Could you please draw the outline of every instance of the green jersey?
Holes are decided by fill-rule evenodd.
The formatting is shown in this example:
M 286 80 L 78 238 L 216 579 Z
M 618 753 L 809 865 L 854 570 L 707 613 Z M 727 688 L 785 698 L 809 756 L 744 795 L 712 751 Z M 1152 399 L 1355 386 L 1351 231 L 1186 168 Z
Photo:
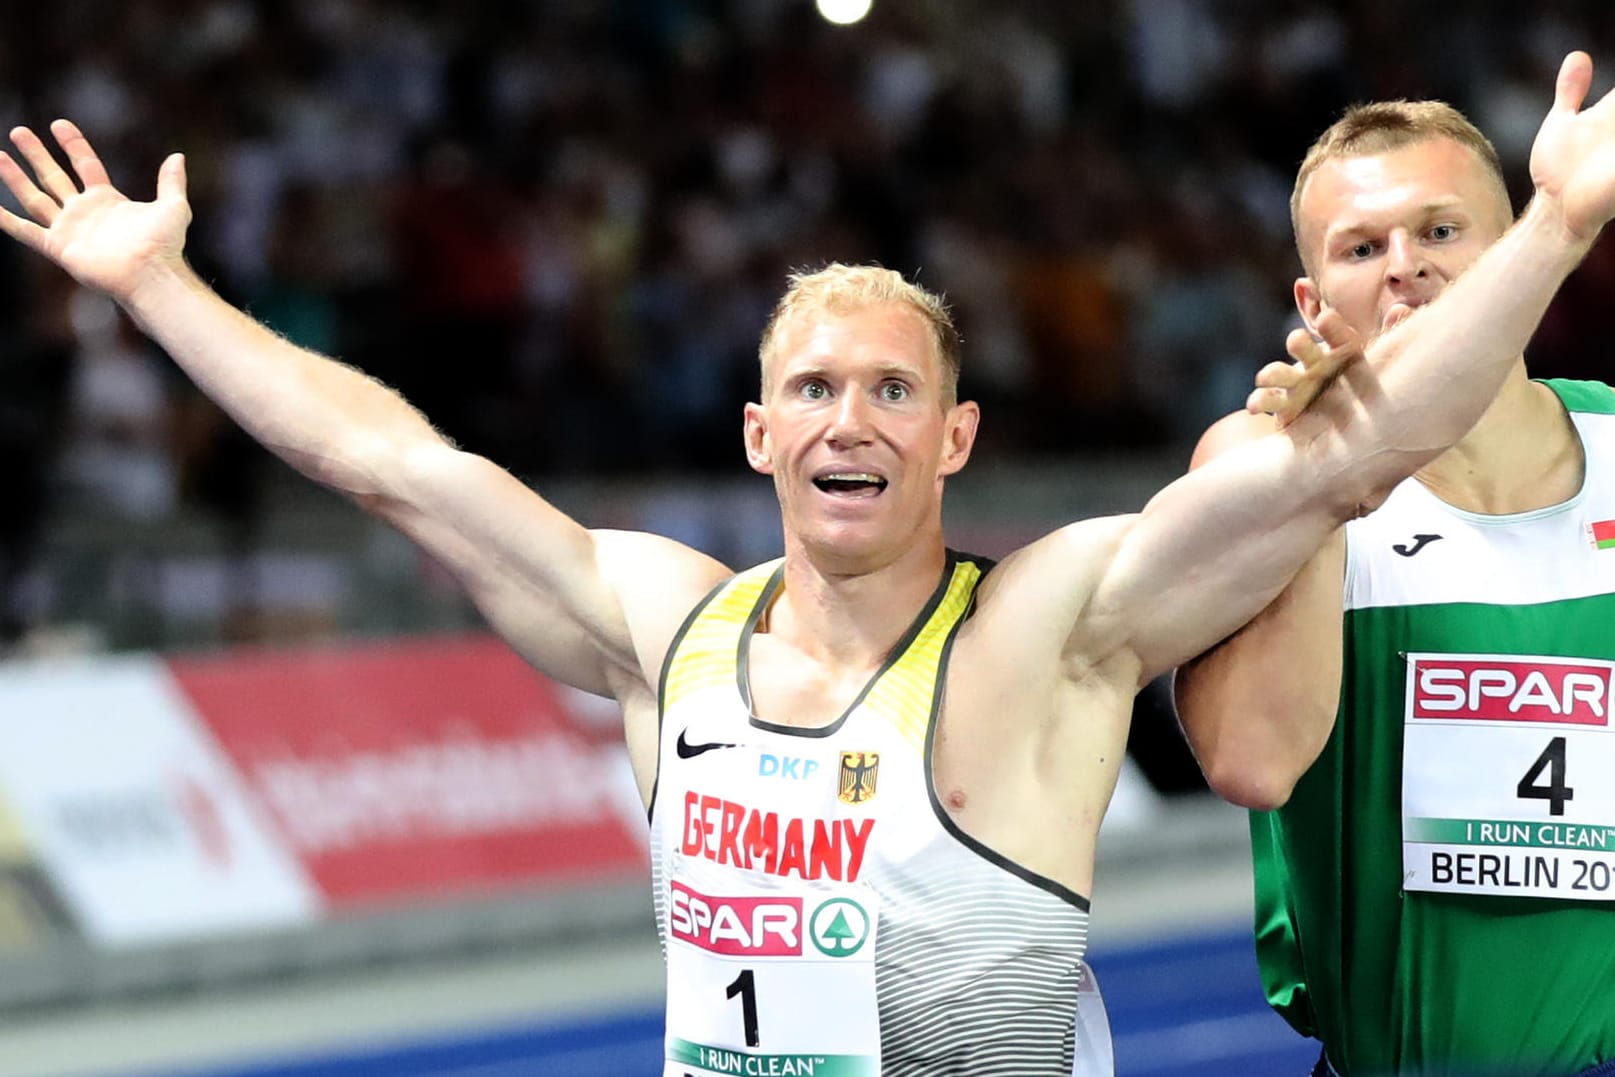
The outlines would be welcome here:
M 1378 512 L 1348 525 L 1342 689 L 1336 724 L 1327 746 L 1280 811 L 1252 814 L 1258 960 L 1269 1001 L 1299 1032 L 1323 1040 L 1332 1065 L 1345 1077 L 1414 1074 L 1447 1077 L 1566 1075 L 1615 1058 L 1615 782 L 1615 447 L 1615 391 L 1597 382 L 1548 382 L 1567 407 L 1586 451 L 1586 480 L 1576 497 L 1547 509 L 1509 516 L 1479 516 L 1446 505 L 1413 479 L 1400 485 Z

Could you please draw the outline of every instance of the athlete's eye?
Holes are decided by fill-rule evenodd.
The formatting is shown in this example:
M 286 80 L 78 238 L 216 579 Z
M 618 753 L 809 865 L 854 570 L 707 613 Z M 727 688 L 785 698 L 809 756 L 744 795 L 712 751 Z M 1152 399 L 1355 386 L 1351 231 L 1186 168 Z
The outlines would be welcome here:
M 801 396 L 810 400 L 822 400 L 828 395 L 828 390 L 823 382 L 815 379 L 811 379 L 802 383 L 799 390 Z
M 907 386 L 900 382 L 889 381 L 882 384 L 879 391 L 882 399 L 889 402 L 900 402 L 908 398 L 910 394 Z
M 1440 224 L 1431 228 L 1429 234 L 1432 239 L 1443 242 L 1457 237 L 1458 231 L 1456 226 L 1451 224 Z

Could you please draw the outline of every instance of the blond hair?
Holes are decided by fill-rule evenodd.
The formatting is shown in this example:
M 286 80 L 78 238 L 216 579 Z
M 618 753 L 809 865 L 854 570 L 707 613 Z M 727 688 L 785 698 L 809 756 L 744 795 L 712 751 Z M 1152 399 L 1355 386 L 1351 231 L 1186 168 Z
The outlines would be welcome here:
M 945 407 L 956 403 L 961 350 L 960 338 L 944 298 L 904 279 L 900 273 L 875 265 L 852 265 L 833 263 L 813 272 L 791 272 L 788 287 L 776 305 L 761 336 L 759 349 L 764 397 L 771 389 L 771 362 L 785 323 L 801 315 L 817 313 L 844 314 L 874 306 L 895 305 L 906 307 L 920 316 L 929 330 L 942 374 L 941 398 Z
M 1438 100 L 1394 100 L 1352 106 L 1312 144 L 1299 168 L 1290 202 L 1290 210 L 1295 243 L 1309 274 L 1312 264 L 1302 238 L 1300 207 L 1305 187 L 1316 170 L 1329 160 L 1386 153 L 1419 143 L 1444 138 L 1468 148 L 1485 167 L 1505 208 L 1510 205 L 1506 180 L 1498 152 L 1490 140 L 1455 107 Z

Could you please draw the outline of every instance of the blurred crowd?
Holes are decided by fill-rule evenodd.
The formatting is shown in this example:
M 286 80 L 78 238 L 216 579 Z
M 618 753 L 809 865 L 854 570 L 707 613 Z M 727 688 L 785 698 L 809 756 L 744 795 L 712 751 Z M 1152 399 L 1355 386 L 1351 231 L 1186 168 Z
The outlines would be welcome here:
M 756 395 L 756 337 L 789 269 L 837 261 L 879 261 L 949 295 L 967 341 L 962 391 L 984 402 L 986 451 L 1005 456 L 1183 444 L 1245 396 L 1253 370 L 1281 354 L 1295 273 L 1287 205 L 1294 169 L 1312 138 L 1351 100 L 1440 96 L 1464 108 L 1503 152 L 1517 197 L 1529 191 L 1525 160 L 1563 52 L 1579 46 L 1615 72 L 1615 23 L 1600 0 L 1452 6 L 1305 0 L 879 0 L 862 24 L 831 26 L 804 0 L 293 0 L 61 0 L 12 10 L 14 32 L 0 36 L 0 119 L 42 126 L 57 114 L 78 120 L 127 194 L 147 198 L 166 152 L 186 151 L 195 216 L 188 253 L 215 287 L 293 340 L 348 361 L 401 389 L 449 436 L 526 476 L 740 470 L 739 403 Z M 151 522 L 192 506 L 251 530 L 266 461 L 105 303 L 7 244 L 0 252 L 0 301 L 10 330 L 0 342 L 0 597 L 21 571 L 47 514 L 75 510 Z M 1535 374 L 1612 376 L 1591 317 L 1615 280 L 1606 244 L 1568 286 L 1532 350 Z

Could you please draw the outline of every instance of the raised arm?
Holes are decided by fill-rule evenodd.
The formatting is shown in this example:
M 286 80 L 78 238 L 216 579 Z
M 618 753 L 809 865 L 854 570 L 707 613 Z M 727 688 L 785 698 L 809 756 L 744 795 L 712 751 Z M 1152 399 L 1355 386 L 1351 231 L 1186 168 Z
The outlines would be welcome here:
M 1365 363 L 1348 368 L 1308 412 L 1283 431 L 1239 447 L 1165 488 L 1115 541 L 1070 644 L 1076 651 L 1101 654 L 1113 649 L 1132 655 L 1144 680 L 1219 642 L 1269 603 L 1344 520 L 1461 437 L 1489 404 L 1557 289 L 1615 209 L 1615 100 L 1579 111 L 1591 80 L 1591 62 L 1583 53 L 1568 56 L 1559 76 L 1555 102 L 1539 133 L 1531 162 L 1537 193 L 1519 221 L 1437 300 L 1373 342 Z
M 17 127 L 11 138 L 33 177 L 8 154 L 0 153 L 0 176 L 28 216 L 0 211 L 0 229 L 59 264 L 82 283 L 111 295 L 202 389 L 258 440 L 304 474 L 345 494 L 411 536 L 456 573 L 495 628 L 537 667 L 561 681 L 628 702 L 652 692 L 663 649 L 685 612 L 725 572 L 716 562 L 672 542 L 651 536 L 587 531 L 488 460 L 455 450 L 405 399 L 362 372 L 290 344 L 223 301 L 185 263 L 182 247 L 190 218 L 183 158 L 175 154 L 162 163 L 154 202 L 133 202 L 115 188 L 90 144 L 74 125 L 62 119 L 51 126 L 72 171 L 64 170 L 33 131 Z

